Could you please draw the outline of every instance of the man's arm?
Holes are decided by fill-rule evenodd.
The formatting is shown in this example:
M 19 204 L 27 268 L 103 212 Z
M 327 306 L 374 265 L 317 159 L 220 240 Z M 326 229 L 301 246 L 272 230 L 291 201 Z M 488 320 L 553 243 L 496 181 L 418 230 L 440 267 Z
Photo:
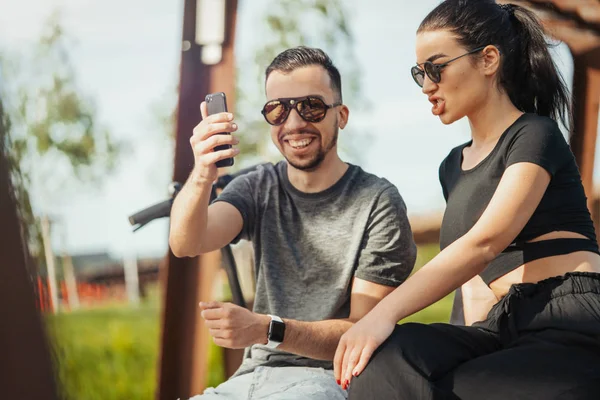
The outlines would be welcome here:
M 221 248 L 230 242 L 242 230 L 243 222 L 241 214 L 234 206 L 226 203 L 218 203 L 208 206 L 212 188 L 212 184 L 217 177 L 217 168 L 215 164 L 219 160 L 235 156 L 240 151 L 235 148 L 219 151 L 213 151 L 216 146 L 226 144 L 238 144 L 237 139 L 232 135 L 220 135 L 219 132 L 233 132 L 238 128 L 233 122 L 233 115 L 229 113 L 223 113 L 207 116 L 206 105 L 203 101 L 201 105 L 202 121 L 196 126 L 190 141 L 194 154 L 195 164 L 193 171 L 182 189 L 175 199 L 171 210 L 169 244 L 174 255 L 178 257 L 193 256 Z
M 171 213 L 171 223 L 169 241 L 173 254 L 179 257 L 191 257 L 222 248 L 233 240 L 241 231 L 243 224 L 243 219 L 237 208 L 227 202 L 216 202 L 208 207 L 208 199 L 210 195 L 210 188 L 197 190 L 190 188 L 184 193 L 185 186 L 176 198 Z M 189 180 L 186 186 L 192 186 Z
M 374 283 L 354 277 L 352 288 L 349 317 L 345 319 L 336 319 L 310 322 L 284 319 L 286 326 L 284 340 L 277 349 L 315 359 L 332 360 L 340 337 L 347 330 L 357 321 L 369 312 L 381 299 L 394 290 L 394 287 Z M 242 348 L 257 344 L 266 344 L 270 319 L 268 315 L 254 313 L 246 309 L 230 303 L 211 302 L 200 304 L 201 314 L 206 321 L 206 325 L 216 344 L 222 347 L 233 348 Z
M 284 339 L 277 349 L 316 359 L 332 360 L 340 337 L 358 320 L 364 316 L 409 275 L 414 265 L 416 254 L 416 250 L 402 198 L 394 187 L 389 187 L 381 192 L 372 210 L 363 238 L 357 267 L 352 285 L 350 304 L 350 316 L 346 319 L 341 319 L 307 322 L 288 319 L 284 319 L 286 326 Z M 257 344 L 266 344 L 270 317 L 227 303 L 200 303 L 202 315 L 216 344 L 223 347 L 234 348 L 242 348 Z
M 284 319 L 286 326 L 285 337 L 278 349 L 288 352 L 316 359 L 327 360 L 332 360 L 341 335 L 366 314 L 383 298 L 394 290 L 394 287 L 377 284 L 354 277 L 351 295 L 350 314 L 347 319 L 308 322 Z
M 381 192 L 374 205 L 364 234 L 357 268 L 351 291 L 351 311 L 348 319 L 316 322 L 286 321 L 286 335 L 283 342 L 278 348 L 293 353 L 319 359 L 332 360 L 341 335 L 373 308 L 398 285 L 405 280 L 412 270 L 416 259 L 416 248 L 403 200 L 395 187 L 391 186 Z

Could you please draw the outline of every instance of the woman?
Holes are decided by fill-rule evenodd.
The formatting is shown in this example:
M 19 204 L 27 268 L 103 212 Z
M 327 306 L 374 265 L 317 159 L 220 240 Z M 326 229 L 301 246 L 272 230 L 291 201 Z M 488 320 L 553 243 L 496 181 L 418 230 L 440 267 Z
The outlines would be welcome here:
M 490 0 L 446 0 L 430 13 L 419 26 L 416 44 L 417 64 L 412 70 L 413 77 L 433 105 L 431 112 L 447 125 L 467 116 L 473 140 L 452 150 L 440 166 L 440 179 L 447 203 L 440 239 L 442 252 L 383 300 L 341 338 L 334 361 L 335 376 L 349 391 L 349 399 L 430 399 L 437 398 L 490 399 L 532 398 L 537 399 L 567 398 L 587 399 L 600 397 L 600 254 L 576 162 L 555 121 L 569 122 L 567 90 L 549 54 L 540 24 L 532 13 L 516 5 L 501 6 Z M 471 326 L 409 324 L 395 325 L 398 321 L 434 303 L 467 282 L 476 287 L 486 284 L 496 303 L 491 309 L 472 311 L 468 319 L 478 321 Z

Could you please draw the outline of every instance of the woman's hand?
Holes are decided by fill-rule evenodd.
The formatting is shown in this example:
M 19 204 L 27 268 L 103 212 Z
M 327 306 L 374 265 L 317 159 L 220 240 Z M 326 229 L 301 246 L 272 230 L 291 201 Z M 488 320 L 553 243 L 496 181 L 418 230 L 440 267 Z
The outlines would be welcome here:
M 396 323 L 384 317 L 378 316 L 374 309 L 359 321 L 342 336 L 339 342 L 334 358 L 334 373 L 337 382 L 346 390 L 353 376 L 358 376 L 365 368 L 375 350 L 391 335 L 396 325 Z

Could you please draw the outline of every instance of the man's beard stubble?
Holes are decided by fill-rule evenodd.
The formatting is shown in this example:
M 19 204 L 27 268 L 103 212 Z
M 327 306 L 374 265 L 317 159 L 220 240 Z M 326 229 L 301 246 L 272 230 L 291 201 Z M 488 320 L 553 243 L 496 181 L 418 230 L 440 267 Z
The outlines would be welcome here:
M 320 165 L 323 161 L 326 155 L 334 148 L 337 143 L 339 131 L 339 129 L 336 124 L 333 137 L 327 148 L 324 149 L 320 148 L 315 156 L 306 163 L 300 164 L 295 162 L 284 156 L 290 165 L 296 169 L 304 171 L 309 172 L 316 170 Z M 321 137 L 319 134 L 319 140 Z
M 320 148 L 314 158 L 308 161 L 308 163 L 300 164 L 294 162 L 289 159 L 284 155 L 288 163 L 297 169 L 308 172 L 316 170 L 322 162 L 327 154 L 337 145 L 339 130 L 338 121 L 337 117 L 335 120 L 333 137 L 327 148 L 323 149 Z M 318 136 L 319 140 L 323 137 L 321 135 L 319 132 Z M 311 134 L 316 132 L 310 131 Z M 285 135 L 290 134 L 291 132 Z

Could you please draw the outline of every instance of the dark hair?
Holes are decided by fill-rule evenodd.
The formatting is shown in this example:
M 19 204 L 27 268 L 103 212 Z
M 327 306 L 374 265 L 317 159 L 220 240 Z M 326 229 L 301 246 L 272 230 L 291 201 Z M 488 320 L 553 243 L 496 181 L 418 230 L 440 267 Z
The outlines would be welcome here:
M 280 71 L 285 73 L 289 73 L 299 68 L 312 65 L 320 65 L 326 70 L 330 78 L 331 83 L 331 87 L 337 96 L 338 101 L 342 102 L 342 90 L 341 77 L 339 72 L 328 55 L 322 49 L 299 46 L 284 51 L 279 54 L 275 58 L 267 68 L 265 75 L 265 81 L 273 71 Z
M 521 111 L 549 117 L 570 127 L 572 118 L 567 86 L 551 57 L 542 27 L 534 13 L 522 7 L 512 4 L 499 5 L 494 0 L 446 0 L 429 13 L 420 25 L 417 32 L 445 29 L 455 34 L 459 43 L 470 51 L 487 45 L 495 45 L 501 53 L 501 64 L 498 83 L 507 94 L 515 106 Z

